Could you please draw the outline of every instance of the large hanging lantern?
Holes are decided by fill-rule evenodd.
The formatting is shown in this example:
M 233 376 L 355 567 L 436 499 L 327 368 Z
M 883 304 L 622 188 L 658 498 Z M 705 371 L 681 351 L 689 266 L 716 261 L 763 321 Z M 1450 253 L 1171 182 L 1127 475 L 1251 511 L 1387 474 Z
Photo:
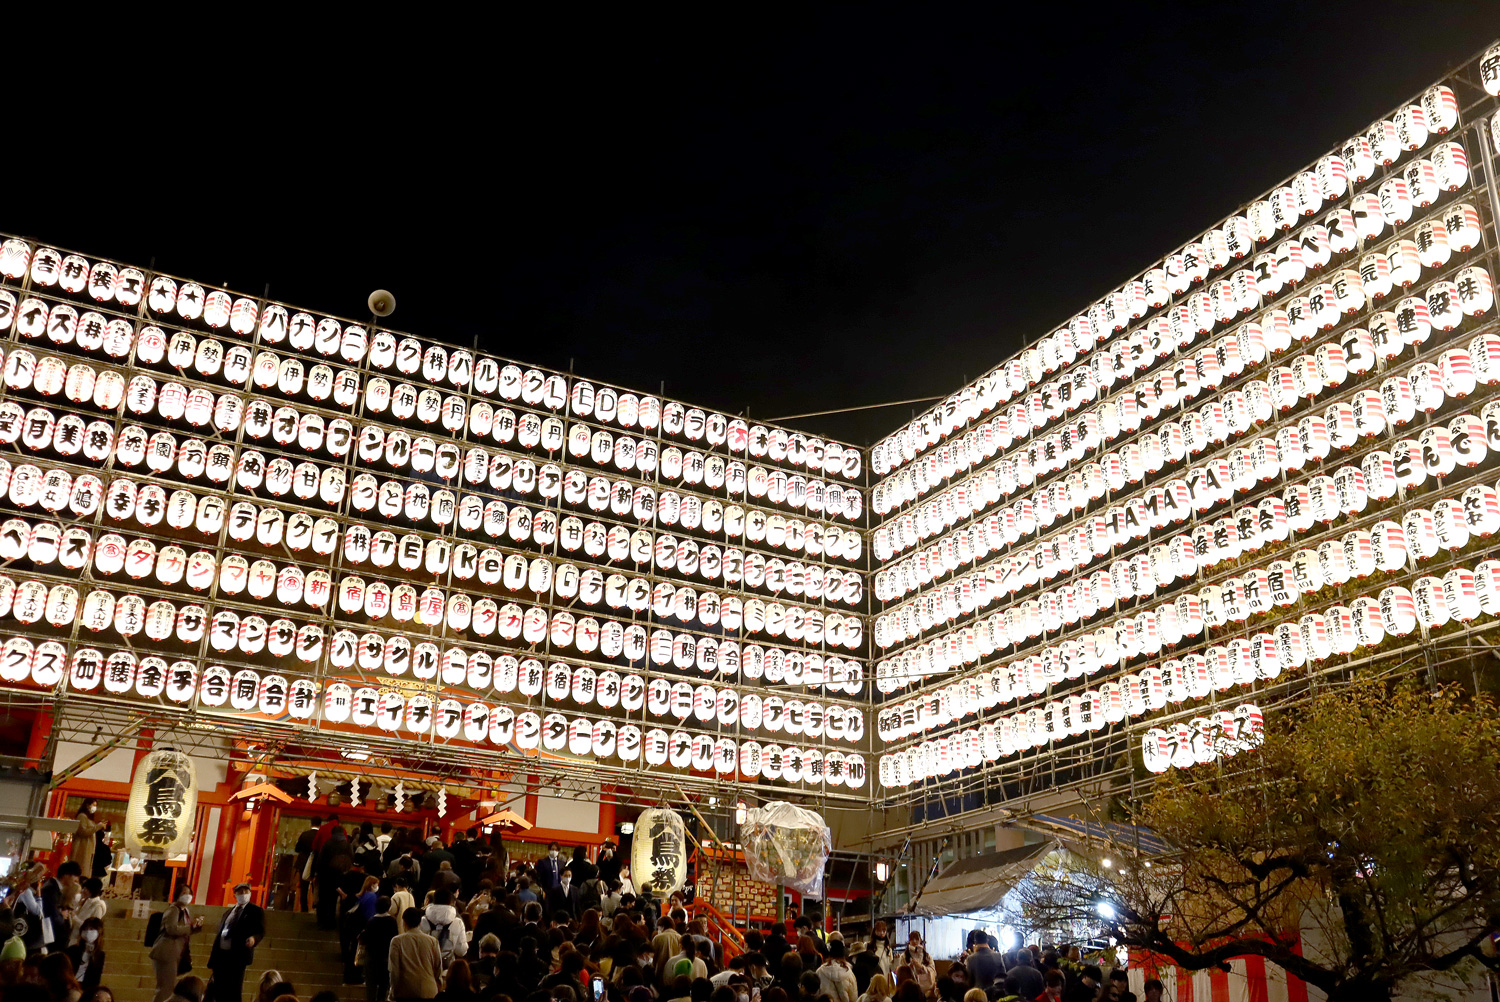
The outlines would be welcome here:
M 755 880 L 789 887 L 815 898 L 823 898 L 823 879 L 826 862 L 831 850 L 831 833 L 821 816 L 812 811 L 782 802 L 774 802 L 747 812 L 746 822 L 741 826 L 740 834 L 750 875 Z
M 128 852 L 170 857 L 188 851 L 193 829 L 197 792 L 195 767 L 191 755 L 170 748 L 151 751 L 137 764 L 126 809 L 125 842 Z
M 638 890 L 663 899 L 684 885 L 687 873 L 686 828 L 678 812 L 663 808 L 649 808 L 641 813 L 636 823 L 632 847 L 632 871 Z

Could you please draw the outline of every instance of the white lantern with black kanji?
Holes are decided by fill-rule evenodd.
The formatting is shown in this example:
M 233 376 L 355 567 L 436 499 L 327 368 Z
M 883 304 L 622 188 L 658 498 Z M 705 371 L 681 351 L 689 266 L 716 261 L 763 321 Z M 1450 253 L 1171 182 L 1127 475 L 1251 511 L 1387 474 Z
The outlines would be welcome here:
M 150 751 L 137 765 L 126 807 L 124 840 L 128 851 L 158 858 L 187 852 L 192 838 L 197 795 L 196 772 L 193 758 L 184 752 L 169 748 Z

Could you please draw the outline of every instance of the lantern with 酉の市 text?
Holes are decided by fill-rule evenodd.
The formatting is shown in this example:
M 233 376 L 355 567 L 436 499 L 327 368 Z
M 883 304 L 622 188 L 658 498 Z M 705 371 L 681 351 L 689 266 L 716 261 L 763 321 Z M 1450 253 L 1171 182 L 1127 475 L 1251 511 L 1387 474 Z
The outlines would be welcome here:
M 191 755 L 170 748 L 151 751 L 137 765 L 126 808 L 125 829 L 125 844 L 128 851 L 156 856 L 174 856 L 188 851 L 193 828 L 197 793 L 195 766 Z

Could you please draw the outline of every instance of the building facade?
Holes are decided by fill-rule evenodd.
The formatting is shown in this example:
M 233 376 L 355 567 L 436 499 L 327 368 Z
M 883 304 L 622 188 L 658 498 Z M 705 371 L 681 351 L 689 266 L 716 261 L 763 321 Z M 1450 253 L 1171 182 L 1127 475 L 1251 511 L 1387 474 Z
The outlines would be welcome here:
M 198 759 L 200 801 L 189 868 L 206 896 L 268 859 L 292 827 L 254 823 L 256 810 L 301 817 L 276 797 L 232 798 L 262 782 L 314 804 L 453 825 L 508 809 L 534 832 L 592 844 L 615 830 L 615 807 L 676 799 L 723 818 L 738 805 L 788 799 L 851 818 L 845 844 L 895 858 L 915 837 L 924 863 L 952 836 L 978 852 L 1025 838 L 1009 823 L 1137 797 L 1153 774 L 1209 761 L 1254 743 L 1266 716 L 1313 684 L 1376 662 L 1479 683 L 1500 605 L 1500 564 L 1487 551 L 1500 522 L 1500 331 L 1494 321 L 1497 46 L 1048 331 L 1006 333 L 1029 346 L 872 447 L 842 443 L 412 335 L 10 236 L 0 246 L 0 445 L 0 670 L 17 759 L 53 774 L 48 812 L 66 815 L 84 794 L 123 802 L 135 762 L 153 747 L 178 746 Z

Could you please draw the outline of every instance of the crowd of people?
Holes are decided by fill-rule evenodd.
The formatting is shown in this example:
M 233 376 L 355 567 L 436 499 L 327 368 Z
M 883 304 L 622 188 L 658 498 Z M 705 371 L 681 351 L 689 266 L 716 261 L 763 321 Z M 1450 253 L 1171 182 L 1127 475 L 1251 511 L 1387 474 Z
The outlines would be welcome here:
M 0 989 L 6 1002 L 113 1002 L 113 996 L 101 984 L 106 960 L 102 937 L 106 906 L 101 878 L 92 875 L 83 877 L 84 869 L 76 856 L 61 863 L 53 874 L 44 865 L 36 864 L 18 874 L 0 908 L 0 928 L 12 932 L 0 946 Z M 89 844 L 95 842 L 90 831 Z
M 316 910 L 319 927 L 337 930 L 345 985 L 362 984 L 366 1002 L 999 1002 L 1137 1002 L 1122 972 L 1083 963 L 1077 949 L 1024 947 L 1002 956 L 992 938 L 976 929 L 961 957 L 944 968 L 933 960 L 916 930 L 898 953 L 883 922 L 875 922 L 868 941 L 823 933 L 807 916 L 746 931 L 726 949 L 679 893 L 664 902 L 637 895 L 627 864 L 608 840 L 593 861 L 581 846 L 565 857 L 555 842 L 540 860 L 508 862 L 502 844 L 457 834 L 449 844 L 415 830 L 363 824 L 351 833 L 333 816 L 311 828 L 296 845 L 301 908 Z M 102 885 L 71 858 L 50 875 L 40 864 L 21 875 L 0 911 L 0 922 L 16 931 L 0 948 L 2 1002 L 115 1002 L 104 978 Z M 265 916 L 243 883 L 217 923 L 208 952 L 209 982 L 192 976 L 191 941 L 205 926 L 186 890 L 150 920 L 146 937 L 156 981 L 155 1002 L 243 1002 L 244 980 L 265 932 Z M 301 1002 L 293 984 L 270 969 L 261 975 L 253 1002 Z M 1161 984 L 1146 982 L 1145 1001 L 1160 1002 Z M 338 1002 L 326 991 L 309 1002 Z
M 1127 971 L 1114 967 L 1106 974 L 1099 965 L 1086 963 L 1078 945 L 1044 949 L 1035 945 L 1021 947 L 1009 953 L 1000 953 L 996 939 L 980 929 L 970 932 L 965 950 L 944 976 L 937 977 L 915 931 L 903 957 L 903 965 L 912 968 L 925 965 L 932 979 L 937 998 L 945 1002 L 995 1002 L 999 1000 L 1050 1002 L 1138 1002 L 1136 995 L 1129 990 Z M 1157 979 L 1147 979 L 1143 987 L 1145 1002 L 1163 1002 L 1163 984 Z M 915 995 L 895 1002 L 919 1002 Z M 920 981 L 929 975 L 912 975 Z

